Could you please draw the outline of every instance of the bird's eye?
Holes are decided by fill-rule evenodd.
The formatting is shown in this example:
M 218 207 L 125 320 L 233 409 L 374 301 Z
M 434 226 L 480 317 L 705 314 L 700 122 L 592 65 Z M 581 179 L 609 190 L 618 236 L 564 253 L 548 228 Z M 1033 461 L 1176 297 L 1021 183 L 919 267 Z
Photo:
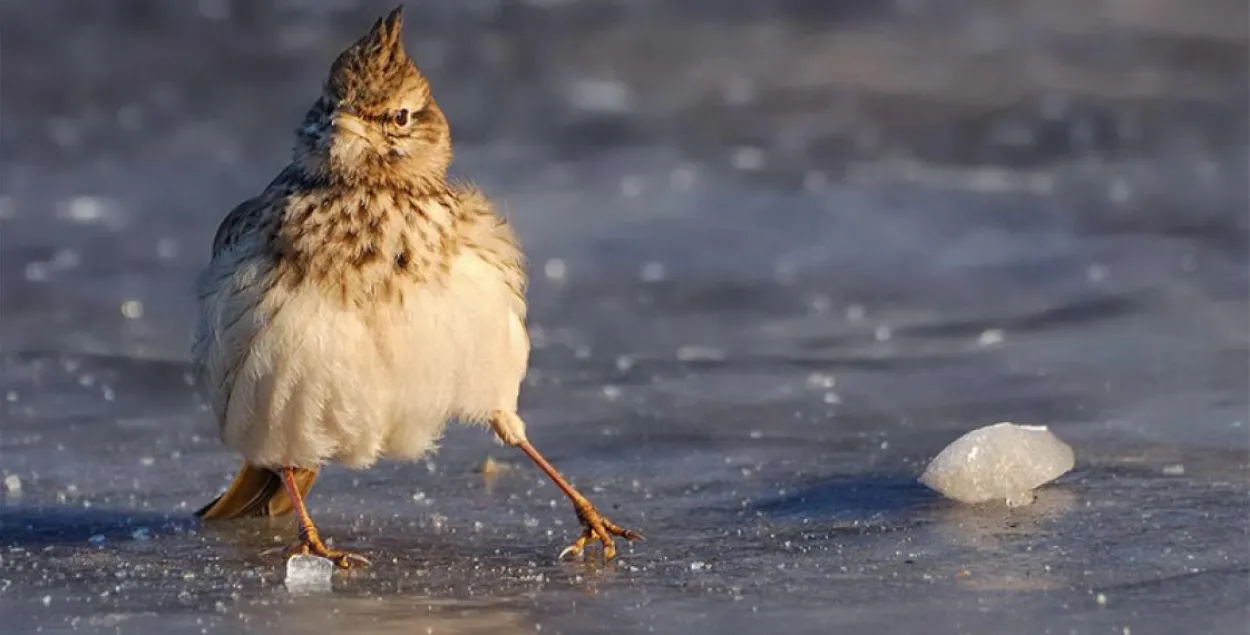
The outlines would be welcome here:
M 405 108 L 400 108 L 394 115 L 394 120 L 397 125 L 402 127 L 407 125 L 410 119 L 410 115 L 409 110 Z

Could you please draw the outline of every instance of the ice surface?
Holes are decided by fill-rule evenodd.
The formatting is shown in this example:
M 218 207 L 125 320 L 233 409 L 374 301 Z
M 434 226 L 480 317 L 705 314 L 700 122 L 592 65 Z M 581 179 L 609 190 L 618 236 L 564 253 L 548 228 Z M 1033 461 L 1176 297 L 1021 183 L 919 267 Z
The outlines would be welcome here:
M 408 43 L 430 73 L 457 140 L 454 176 L 476 180 L 515 224 L 531 263 L 532 364 L 520 401 L 534 444 L 612 520 L 647 535 L 611 566 L 553 560 L 580 530 L 566 499 L 520 452 L 499 449 L 489 428 L 450 426 L 435 461 L 326 469 L 308 503 L 324 537 L 359 549 L 375 566 L 333 577 L 334 592 L 287 592 L 283 561 L 261 553 L 296 537 L 292 518 L 200 524 L 191 513 L 226 485 L 238 466 L 192 386 L 186 350 L 195 312 L 194 281 L 224 214 L 267 184 L 290 157 L 291 131 L 317 94 L 333 52 L 395 3 L 233 3 L 230 21 L 205 21 L 195 3 L 137 1 L 93 18 L 78 0 L 5 4 L 3 156 L 0 166 L 0 475 L 20 475 L 21 496 L 0 490 L 0 613 L 4 635 L 44 633 L 555 633 L 729 635 L 756 633 L 1244 633 L 1250 599 L 1250 459 L 1247 454 L 1246 222 L 1246 37 L 1245 2 L 1078 3 L 914 0 L 900 3 L 546 0 L 542 3 L 409 2 Z M 942 447 L 969 429 L 1004 419 L 1049 423 L 1081 453 L 1081 470 L 1014 511 L 943 503 L 915 477 Z M 561 93 L 580 78 L 605 78 L 629 87 L 629 113 L 579 109 Z M 131 103 L 141 108 L 144 131 L 130 135 L 113 115 Z M 102 217 L 64 208 L 74 195 L 99 197 Z M 474 471 L 491 454 L 516 466 L 488 478 Z M 736 169 L 736 147 L 758 149 L 759 170 Z M 1108 200 L 1115 178 L 1129 185 L 1127 208 Z M 643 280 L 647 263 L 664 263 L 663 281 Z M 133 319 L 118 309 L 128 299 L 143 303 Z
M 303 591 L 328 590 L 331 586 L 331 580 L 336 566 L 331 560 L 311 555 L 297 555 L 287 560 L 286 567 L 286 574 L 284 582 L 288 589 Z
M 1054 480 L 1074 467 L 1074 454 L 1072 448 L 1043 426 L 1031 426 L 1003 422 L 970 431 L 953 442 L 934 458 L 920 478 L 923 484 L 954 500 L 971 504 L 1000 500 L 1012 506 L 1026 505 L 1032 502 L 1034 489 Z

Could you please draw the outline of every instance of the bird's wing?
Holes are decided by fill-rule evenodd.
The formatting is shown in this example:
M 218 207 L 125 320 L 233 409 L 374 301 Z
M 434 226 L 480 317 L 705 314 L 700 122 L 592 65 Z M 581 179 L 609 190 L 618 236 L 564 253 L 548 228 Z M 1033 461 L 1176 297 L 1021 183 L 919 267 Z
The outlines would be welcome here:
M 216 258 L 237 244 L 240 238 L 255 230 L 266 207 L 266 197 L 261 195 L 242 202 L 231 210 L 220 224 L 214 236 L 212 247 L 212 257 Z
M 263 193 L 247 200 L 234 207 L 223 220 L 215 233 L 212 248 L 212 258 L 217 258 L 237 244 L 241 238 L 255 232 L 265 220 L 265 214 L 278 211 L 272 204 L 284 190 L 289 190 L 295 179 L 295 166 L 288 166 L 268 185 Z
M 457 201 L 457 216 L 461 225 L 461 235 L 467 247 L 476 251 L 478 255 L 498 269 L 513 295 L 512 308 L 523 323 L 526 316 L 526 299 L 527 279 L 525 258 L 513 228 L 504 217 L 496 212 L 491 202 L 475 187 L 465 184 L 457 184 L 453 190 Z
M 197 284 L 198 318 L 192 343 L 192 361 L 202 386 L 206 389 L 210 404 L 220 420 L 224 415 L 239 364 L 245 359 L 258 326 L 255 313 L 272 281 L 258 254 L 263 252 L 267 225 L 276 222 L 274 216 L 280 213 L 283 190 L 287 181 L 288 167 L 262 194 L 238 204 L 226 215 L 214 235 L 211 260 L 201 273 Z

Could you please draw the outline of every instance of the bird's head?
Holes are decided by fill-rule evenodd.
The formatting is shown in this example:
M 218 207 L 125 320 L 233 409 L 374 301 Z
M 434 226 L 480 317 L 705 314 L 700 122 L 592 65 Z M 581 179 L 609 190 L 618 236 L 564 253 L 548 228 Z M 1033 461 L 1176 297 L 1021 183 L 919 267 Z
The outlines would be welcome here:
M 402 40 L 402 6 L 375 23 L 368 33 L 343 51 L 332 65 L 321 96 L 309 111 L 297 134 L 296 161 L 311 175 L 338 181 L 365 184 L 421 185 L 443 182 L 452 157 L 450 131 L 445 117 L 432 98 L 428 81 L 405 52 Z

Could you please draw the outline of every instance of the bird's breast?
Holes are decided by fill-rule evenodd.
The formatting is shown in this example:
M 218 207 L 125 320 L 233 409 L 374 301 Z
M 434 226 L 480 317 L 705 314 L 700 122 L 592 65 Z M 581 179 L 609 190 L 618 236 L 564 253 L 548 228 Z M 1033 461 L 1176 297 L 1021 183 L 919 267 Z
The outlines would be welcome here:
M 439 195 L 415 196 L 393 191 L 355 191 L 347 193 L 314 193 L 293 197 L 287 202 L 273 252 L 279 255 L 276 268 L 278 283 L 292 286 L 311 286 L 346 307 L 363 308 L 375 303 L 404 303 L 410 289 L 416 286 L 446 284 L 452 264 L 459 250 L 454 219 L 447 201 Z

